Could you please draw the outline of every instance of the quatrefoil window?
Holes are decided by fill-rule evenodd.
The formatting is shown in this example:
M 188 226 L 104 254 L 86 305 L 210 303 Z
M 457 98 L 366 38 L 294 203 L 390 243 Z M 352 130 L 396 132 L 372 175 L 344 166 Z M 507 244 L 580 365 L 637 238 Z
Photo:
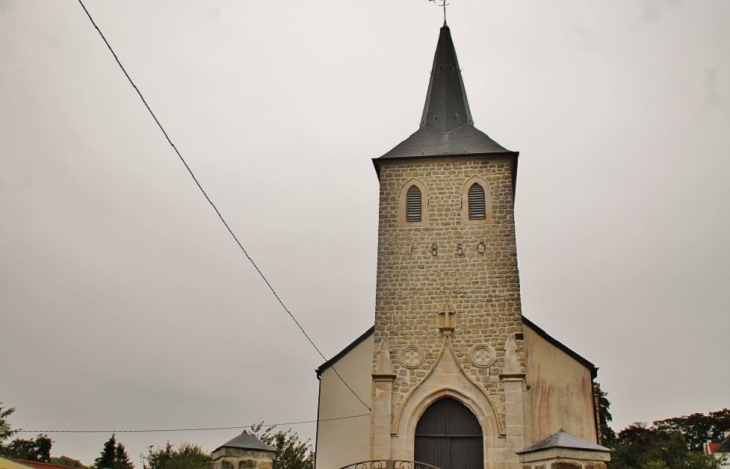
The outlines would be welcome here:
M 399 357 L 399 361 L 404 367 L 413 369 L 419 367 L 422 362 L 424 358 L 424 354 L 418 346 L 414 345 L 409 345 L 401 350 Z
M 479 344 L 472 347 L 469 357 L 473 365 L 479 367 L 488 367 L 492 365 L 496 359 L 496 354 L 494 350 L 490 345 L 484 344 Z

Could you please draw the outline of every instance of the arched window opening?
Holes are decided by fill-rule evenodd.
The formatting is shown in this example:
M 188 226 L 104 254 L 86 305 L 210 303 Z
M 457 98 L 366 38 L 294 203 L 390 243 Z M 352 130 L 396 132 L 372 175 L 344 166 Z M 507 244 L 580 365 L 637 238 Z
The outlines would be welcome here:
M 424 412 L 417 425 L 415 435 L 414 460 L 444 469 L 483 469 L 484 465 L 483 456 L 483 433 L 477 417 L 464 405 L 452 398 L 444 398 L 435 402 Z
M 422 222 L 422 217 L 421 209 L 422 205 L 422 195 L 420 189 L 414 185 L 407 190 L 406 213 L 406 222 Z
M 482 220 L 486 219 L 485 200 L 485 193 L 483 188 L 479 183 L 475 183 L 470 187 L 468 196 L 469 206 L 469 220 Z

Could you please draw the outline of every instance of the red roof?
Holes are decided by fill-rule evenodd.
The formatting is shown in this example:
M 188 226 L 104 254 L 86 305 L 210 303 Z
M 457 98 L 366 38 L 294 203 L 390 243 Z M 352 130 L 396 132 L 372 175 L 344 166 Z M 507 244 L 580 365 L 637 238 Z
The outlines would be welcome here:
M 709 455 L 713 454 L 721 447 L 722 443 L 723 442 L 710 442 L 706 445 L 708 445 Z
M 31 461 L 25 460 L 15 460 L 18 462 L 39 469 L 69 469 L 69 466 L 65 466 L 48 463 Z

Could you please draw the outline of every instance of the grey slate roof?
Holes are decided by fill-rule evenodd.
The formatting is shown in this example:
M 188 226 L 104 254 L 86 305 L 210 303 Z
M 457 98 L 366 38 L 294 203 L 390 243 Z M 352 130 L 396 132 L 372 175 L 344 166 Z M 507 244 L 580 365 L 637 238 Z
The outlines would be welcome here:
M 454 155 L 495 153 L 510 153 L 485 134 L 471 124 L 467 124 L 449 132 L 441 132 L 428 126 L 424 126 L 380 158 L 383 159 L 402 158 L 409 157 Z
M 517 452 L 519 454 L 554 448 L 562 448 L 606 452 L 610 452 L 610 449 L 570 434 L 561 429 L 558 432 Z
M 474 126 L 456 54 L 449 27 L 444 24 L 440 31 L 439 39 L 435 54 L 430 81 L 419 130 L 384 155 L 374 160 L 377 168 L 377 160 L 414 157 L 452 156 L 468 154 L 514 154 L 500 145 Z
M 264 443 L 254 436 L 244 431 L 241 434 L 222 445 L 217 448 L 214 452 L 222 448 L 232 448 L 253 450 L 260 451 L 276 452 L 276 449 Z

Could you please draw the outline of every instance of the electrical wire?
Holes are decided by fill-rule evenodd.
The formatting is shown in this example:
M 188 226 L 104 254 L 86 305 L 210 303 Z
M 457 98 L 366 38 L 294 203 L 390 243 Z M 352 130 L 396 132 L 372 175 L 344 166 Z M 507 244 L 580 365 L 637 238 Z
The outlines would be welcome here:
M 185 167 L 199 189 L 218 216 L 243 253 L 268 287 L 276 299 L 319 355 L 326 361 L 328 360 L 316 345 L 290 310 L 289 310 L 258 266 L 251 257 L 228 224 L 219 210 L 205 191 L 190 167 L 174 144 L 136 85 L 124 67 L 109 43 L 85 6 L 82 0 L 78 0 L 85 13 L 99 34 L 124 74 L 140 98 L 157 125 Z M 355 391 L 350 386 L 342 377 L 332 365 L 331 368 L 336 375 L 357 399 L 370 411 L 372 410 Z
M 38 433 L 42 434 L 55 433 L 149 433 L 172 432 L 195 432 L 252 428 L 254 426 L 259 424 L 244 426 L 218 427 L 188 428 L 164 429 L 128 430 L 18 430 L 13 432 L 20 433 Z M 280 426 L 287 426 L 314 423 L 319 422 L 316 420 L 311 420 L 307 421 L 289 422 L 284 423 L 268 424 L 263 426 L 267 428 L 272 428 Z M 371 415 L 368 413 L 363 414 L 318 420 L 321 422 L 332 421 L 356 418 Z

